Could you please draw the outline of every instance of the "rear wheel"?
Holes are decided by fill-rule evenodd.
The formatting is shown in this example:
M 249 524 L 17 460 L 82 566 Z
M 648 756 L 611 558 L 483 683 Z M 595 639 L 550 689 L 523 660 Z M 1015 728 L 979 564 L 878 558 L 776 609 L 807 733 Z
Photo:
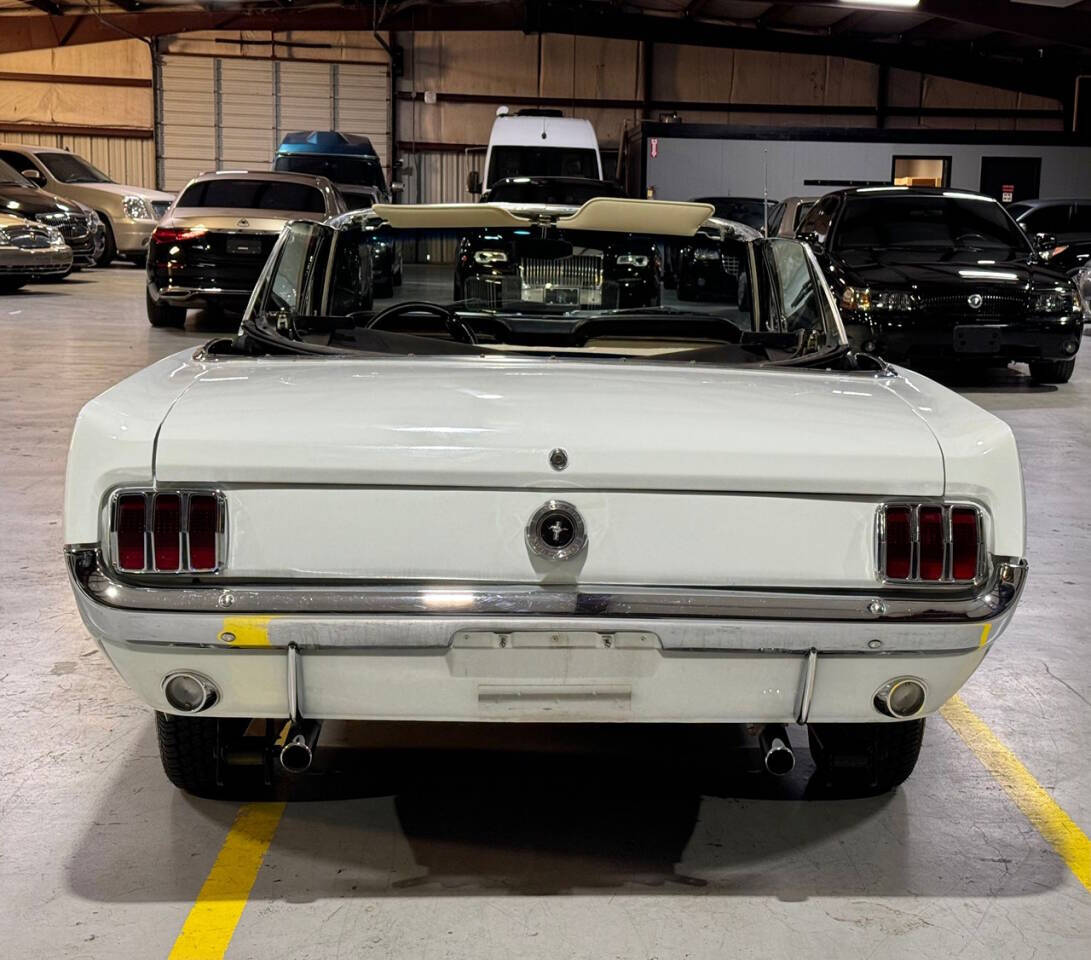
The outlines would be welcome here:
M 1067 383 L 1073 374 L 1075 365 L 1075 357 L 1067 360 L 1039 361 L 1029 363 L 1031 376 L 1034 381 L 1045 384 L 1056 384 Z
M 96 264 L 101 267 L 109 266 L 117 255 L 117 250 L 115 241 L 111 226 L 105 217 L 101 217 L 104 230 L 104 246 L 102 254 L 96 259 Z
M 154 327 L 184 326 L 186 315 L 186 309 L 154 300 L 150 293 L 146 291 L 146 309 L 149 322 Z
M 808 724 L 808 738 L 821 783 L 838 795 L 860 795 L 885 793 L 904 782 L 914 770 L 922 747 L 925 719 L 896 722 Z
M 173 785 L 195 796 L 218 799 L 259 800 L 269 796 L 273 790 L 265 781 L 265 771 L 261 765 L 229 766 L 219 762 L 224 745 L 243 738 L 250 721 L 244 718 L 221 719 L 172 715 L 156 712 L 155 722 L 159 751 L 164 772 Z M 255 737 L 256 745 L 264 742 Z

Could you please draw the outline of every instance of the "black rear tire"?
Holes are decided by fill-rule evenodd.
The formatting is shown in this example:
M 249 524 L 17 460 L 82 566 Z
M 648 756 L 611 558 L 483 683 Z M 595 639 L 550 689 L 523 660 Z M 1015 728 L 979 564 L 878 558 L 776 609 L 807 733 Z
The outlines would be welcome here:
M 214 799 L 261 800 L 272 796 L 272 787 L 266 783 L 262 766 L 223 766 L 218 763 L 217 753 L 222 743 L 242 737 L 251 721 L 244 718 L 223 719 L 179 716 L 156 712 L 155 719 L 159 752 L 164 772 L 173 785 L 195 796 Z
M 153 327 L 183 327 L 186 319 L 186 308 L 176 306 L 153 300 L 151 293 L 146 291 L 146 309 L 149 322 Z
M 1029 363 L 1031 377 L 1035 382 L 1045 384 L 1063 384 L 1069 381 L 1074 371 L 1075 363 L 1075 357 L 1067 360 L 1039 361 Z
M 922 747 L 925 719 L 894 722 L 808 724 L 808 738 L 820 782 L 836 796 L 856 796 L 886 793 L 904 782 L 915 768 Z

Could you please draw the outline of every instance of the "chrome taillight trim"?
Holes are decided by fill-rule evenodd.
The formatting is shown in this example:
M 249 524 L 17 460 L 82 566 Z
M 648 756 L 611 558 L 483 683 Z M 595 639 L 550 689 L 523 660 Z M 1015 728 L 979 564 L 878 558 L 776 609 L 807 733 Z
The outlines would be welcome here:
M 218 575 L 224 570 L 227 553 L 227 500 L 223 491 L 215 488 L 161 486 L 154 488 L 119 488 L 112 491 L 107 504 L 107 519 L 106 554 L 113 569 L 127 575 Z M 122 567 L 118 546 L 118 507 L 120 499 L 127 496 L 142 496 L 145 508 L 144 554 L 145 565 L 140 569 Z M 197 496 L 211 496 L 216 500 L 215 564 L 212 568 L 196 567 L 192 564 L 190 552 L 189 521 L 191 499 Z M 160 569 L 155 566 L 155 501 L 164 495 L 180 496 L 179 535 L 179 552 L 180 566 L 175 569 Z
M 977 504 L 969 502 L 915 501 L 889 501 L 879 504 L 876 513 L 876 544 L 877 580 L 883 584 L 895 587 L 903 585 L 952 585 L 962 587 L 983 582 L 988 573 L 988 556 L 986 548 L 985 511 Z M 943 571 L 940 580 L 925 580 L 920 578 L 920 536 L 919 515 L 921 508 L 941 508 L 944 543 Z M 972 510 L 976 516 L 977 546 L 977 565 L 973 579 L 955 579 L 953 575 L 953 541 L 952 512 L 956 509 Z M 906 578 L 892 579 L 886 576 L 887 562 L 886 519 L 887 511 L 892 509 L 908 509 L 910 514 L 910 576 Z

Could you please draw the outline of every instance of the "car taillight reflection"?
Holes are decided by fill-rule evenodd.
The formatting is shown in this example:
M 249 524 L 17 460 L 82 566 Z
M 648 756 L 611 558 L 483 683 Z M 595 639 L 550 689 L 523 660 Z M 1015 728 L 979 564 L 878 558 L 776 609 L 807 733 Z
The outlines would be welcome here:
M 976 507 L 922 503 L 900 503 L 886 505 L 879 510 L 879 574 L 882 579 L 889 582 L 955 583 L 969 583 L 978 579 L 982 571 L 982 514 Z

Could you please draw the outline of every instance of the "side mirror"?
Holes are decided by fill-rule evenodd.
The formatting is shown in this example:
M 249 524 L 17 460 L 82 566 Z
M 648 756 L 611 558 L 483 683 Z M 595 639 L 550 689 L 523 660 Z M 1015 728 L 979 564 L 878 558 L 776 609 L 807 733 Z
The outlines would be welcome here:
M 821 251 L 823 244 L 818 232 L 811 230 L 797 233 L 795 239 L 799 241 L 808 244 L 814 251 Z
M 405 187 L 404 183 L 397 181 L 393 181 L 390 185 L 390 194 L 395 195 L 399 194 L 404 191 Z
M 22 176 L 36 186 L 41 186 L 44 182 L 44 178 L 40 171 L 35 168 L 29 168 L 20 172 Z
M 467 191 L 472 195 L 479 195 L 482 191 L 482 180 L 480 172 L 472 169 L 467 175 L 466 183 Z

